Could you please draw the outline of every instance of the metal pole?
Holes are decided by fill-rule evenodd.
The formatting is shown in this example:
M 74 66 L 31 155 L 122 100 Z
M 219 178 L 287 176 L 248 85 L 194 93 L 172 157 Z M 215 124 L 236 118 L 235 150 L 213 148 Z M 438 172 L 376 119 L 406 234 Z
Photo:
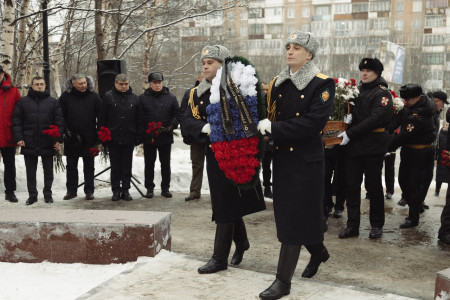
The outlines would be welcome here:
M 43 16 L 42 14 L 43 20 L 43 53 L 44 57 L 43 66 L 43 72 L 44 78 L 46 85 L 47 90 L 50 91 L 50 74 L 49 57 L 49 53 L 48 32 L 48 23 L 47 4 L 47 0 L 43 0 L 42 8 L 43 10 Z

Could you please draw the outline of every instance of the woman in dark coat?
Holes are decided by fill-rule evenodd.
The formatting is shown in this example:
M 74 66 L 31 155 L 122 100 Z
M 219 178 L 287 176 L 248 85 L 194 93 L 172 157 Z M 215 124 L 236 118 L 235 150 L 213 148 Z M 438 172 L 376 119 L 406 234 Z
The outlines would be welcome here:
M 250 247 L 242 217 L 249 214 L 265 210 L 265 204 L 260 182 L 258 181 L 255 186 L 249 189 L 240 189 L 229 180 L 219 166 L 211 147 L 210 141 L 208 136 L 211 132 L 210 125 L 207 121 L 206 107 L 210 104 L 211 83 L 217 71 L 228 56 L 228 50 L 222 46 L 217 45 L 204 47 L 201 57 L 203 65 L 203 73 L 205 77 L 197 87 L 191 90 L 190 97 L 182 124 L 184 134 L 193 138 L 205 137 L 206 145 L 206 167 L 210 189 L 212 208 L 212 220 L 216 222 L 216 232 L 213 255 L 207 264 L 197 269 L 200 274 L 213 273 L 227 269 L 229 252 L 233 240 L 237 246 L 230 264 L 238 265 L 242 260 L 244 252 Z
M 440 191 L 442 183 L 448 183 L 448 168 L 445 166 L 441 164 L 441 157 L 440 157 L 443 151 L 446 150 L 447 143 L 447 139 L 449 123 L 445 122 L 444 127 L 440 130 L 438 140 L 439 138 L 439 145 L 438 149 L 436 153 L 436 158 L 437 164 L 435 180 L 436 182 L 435 196 L 439 196 Z
M 278 299 L 290 293 L 291 281 L 297 264 L 302 244 L 311 254 L 311 260 L 301 276 L 310 278 L 315 275 L 320 264 L 330 257 L 323 243 L 325 226 L 323 198 L 324 176 L 324 147 L 320 133 L 329 118 L 333 105 L 335 90 L 334 80 L 322 74 L 312 61 L 319 45 L 316 37 L 308 32 L 295 31 L 290 34 L 286 44 L 288 66 L 270 84 L 268 98 L 268 118 L 259 122 L 258 128 L 263 134 L 271 132 L 274 142 L 273 165 L 273 200 L 277 234 L 281 247 L 276 277 L 272 285 L 258 296 L 262 299 Z

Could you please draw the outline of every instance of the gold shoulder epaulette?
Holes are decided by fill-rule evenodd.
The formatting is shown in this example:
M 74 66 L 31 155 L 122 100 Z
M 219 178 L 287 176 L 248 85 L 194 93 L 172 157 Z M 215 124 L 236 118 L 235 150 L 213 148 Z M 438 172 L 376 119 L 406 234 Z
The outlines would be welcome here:
M 326 75 L 321 73 L 319 73 L 315 76 L 322 79 L 326 79 L 330 77 Z
M 420 116 L 418 115 L 420 114 L 416 113 L 411 114 L 414 116 Z
M 379 85 L 380 89 L 385 90 L 389 89 L 388 88 L 382 85 Z

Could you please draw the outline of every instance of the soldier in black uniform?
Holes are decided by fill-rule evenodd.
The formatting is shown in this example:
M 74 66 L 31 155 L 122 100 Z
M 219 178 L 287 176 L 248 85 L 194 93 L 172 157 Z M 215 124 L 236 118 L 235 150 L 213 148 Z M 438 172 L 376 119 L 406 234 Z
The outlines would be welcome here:
M 321 263 L 327 261 L 330 256 L 323 243 L 325 227 L 323 196 L 324 178 L 324 149 L 321 132 L 329 118 L 333 105 L 335 90 L 334 80 L 321 73 L 312 61 L 319 47 L 318 39 L 310 32 L 293 31 L 285 43 L 287 52 L 287 66 L 270 84 L 268 96 L 268 118 L 259 122 L 258 127 L 262 134 L 271 133 L 274 142 L 273 163 L 273 200 L 278 239 L 281 243 L 276 279 L 271 286 L 259 295 L 261 299 L 278 299 L 290 293 L 291 281 L 297 264 L 302 244 L 311 254 L 310 260 L 301 277 L 311 278 L 315 275 Z
M 226 178 L 224 173 L 220 168 L 212 150 L 208 135 L 211 131 L 207 118 L 206 108 L 210 103 L 210 90 L 212 81 L 224 61 L 229 55 L 228 49 L 220 45 L 204 47 L 201 54 L 204 78 L 197 87 L 191 90 L 187 108 L 181 125 L 185 136 L 197 139 L 203 137 L 206 142 L 206 168 L 210 190 L 213 214 L 212 218 L 216 223 L 216 231 L 213 256 L 207 264 L 198 269 L 199 274 L 213 273 L 227 269 L 229 252 L 233 240 L 236 246 L 235 252 L 230 263 L 237 266 L 242 261 L 244 252 L 250 247 L 244 222 L 242 217 L 249 214 L 265 210 L 264 198 L 260 182 L 253 188 L 247 190 L 243 190 L 232 184 L 230 180 Z
M 408 84 L 400 87 L 400 95 L 405 101 L 405 107 L 396 117 L 396 127 L 401 126 L 401 132 L 393 138 L 389 146 L 389 151 L 392 151 L 402 146 L 400 154 L 401 160 L 399 171 L 399 181 L 403 188 L 404 196 L 408 203 L 409 207 L 409 214 L 404 223 L 400 224 L 400 228 L 410 228 L 418 225 L 423 202 L 425 194 L 423 190 L 424 186 L 422 183 L 424 177 L 424 173 L 434 162 L 434 149 L 433 144 L 436 137 L 435 125 L 433 119 L 435 108 L 433 101 L 423 94 L 421 86 L 416 84 Z
M 376 58 L 363 58 L 359 65 L 361 80 L 359 87 L 360 94 L 356 100 L 352 111 L 353 121 L 348 130 L 340 135 L 343 139 L 341 145 L 348 144 L 346 151 L 346 188 L 348 219 L 346 228 L 339 234 L 340 238 L 359 236 L 361 195 L 361 186 L 364 174 L 366 189 L 370 197 L 370 217 L 371 230 L 368 238 L 380 238 L 385 219 L 384 210 L 384 199 L 382 181 L 382 171 L 384 156 L 387 152 L 390 137 L 385 129 L 392 118 L 393 112 L 392 96 L 387 87 L 387 83 L 381 75 L 384 68 L 381 62 Z
M 447 244 L 450 244 L 450 188 L 447 189 L 446 198 L 446 203 L 443 209 L 441 216 L 441 226 L 439 229 L 438 235 L 438 239 Z M 447 143 L 446 148 L 448 152 L 450 149 L 450 137 L 448 136 L 447 137 Z M 447 122 L 450 122 L 450 109 L 448 109 L 446 114 L 446 118 Z M 448 181 L 450 186 L 450 169 L 448 169 L 448 175 L 449 179 Z M 447 134 L 447 135 L 450 135 L 450 129 Z

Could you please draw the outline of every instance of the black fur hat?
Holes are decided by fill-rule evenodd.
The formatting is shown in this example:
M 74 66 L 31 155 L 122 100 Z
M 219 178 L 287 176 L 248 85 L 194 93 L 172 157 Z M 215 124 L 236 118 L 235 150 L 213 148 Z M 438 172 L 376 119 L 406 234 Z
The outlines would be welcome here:
M 422 93 L 422 89 L 420 85 L 416 84 L 409 83 L 400 87 L 400 97 L 406 100 L 408 99 L 417 97 L 421 95 Z
M 448 100 L 447 99 L 447 94 L 445 92 L 441 91 L 438 91 L 434 92 L 432 96 L 434 97 L 432 98 L 436 98 L 442 100 L 445 104 L 449 104 Z
M 162 81 L 164 80 L 163 75 L 162 73 L 158 72 L 152 72 L 154 73 L 150 73 L 148 77 L 148 82 L 157 81 Z
M 380 77 L 384 69 L 383 65 L 379 59 L 375 58 L 363 58 L 360 63 L 359 66 L 359 70 L 366 69 L 372 70 L 379 75 Z

